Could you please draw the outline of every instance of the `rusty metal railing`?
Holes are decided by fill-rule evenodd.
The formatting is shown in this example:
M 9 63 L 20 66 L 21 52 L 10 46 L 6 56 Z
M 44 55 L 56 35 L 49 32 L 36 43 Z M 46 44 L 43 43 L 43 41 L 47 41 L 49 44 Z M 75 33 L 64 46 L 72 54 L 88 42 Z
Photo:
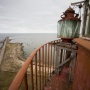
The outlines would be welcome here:
M 48 78 L 48 77 L 52 75 L 52 72 L 55 68 L 55 61 L 56 55 L 55 48 L 55 44 L 61 42 L 61 39 L 53 41 L 52 41 L 45 44 L 41 46 L 33 52 L 32 53 L 27 59 L 19 71 L 11 84 L 9 88 L 9 90 L 44 90 L 44 86 L 46 85 L 46 81 Z M 23 83 L 24 80 L 24 85 Z

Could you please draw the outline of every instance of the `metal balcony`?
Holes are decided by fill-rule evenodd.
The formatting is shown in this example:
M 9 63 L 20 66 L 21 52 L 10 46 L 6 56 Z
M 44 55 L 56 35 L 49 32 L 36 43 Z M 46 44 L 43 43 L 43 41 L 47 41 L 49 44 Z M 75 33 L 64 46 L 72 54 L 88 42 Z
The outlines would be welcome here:
M 39 47 L 39 48 L 32 52 L 32 53 L 27 59 L 24 64 L 19 71 L 11 84 L 9 88 L 9 90 L 51 90 L 53 89 L 49 89 L 47 88 L 48 80 L 49 82 L 51 78 L 56 75 L 56 76 L 59 75 L 57 76 L 63 75 L 59 73 L 64 71 L 63 70 L 67 67 L 63 67 L 65 66 L 69 67 L 70 62 L 72 59 L 72 62 L 70 63 L 74 63 L 75 62 L 76 58 L 76 54 L 77 50 L 76 49 L 76 45 L 72 45 L 71 43 L 65 43 L 61 41 L 61 39 L 53 41 L 52 41 L 45 44 Z M 71 80 L 73 76 L 72 70 L 71 73 L 69 76 L 71 75 L 72 76 L 68 79 Z M 72 69 L 74 68 L 74 64 L 71 64 L 71 66 L 70 68 Z M 54 83 L 52 80 L 50 81 Z M 57 79 L 59 80 L 61 79 Z M 60 81 L 56 81 L 58 82 Z

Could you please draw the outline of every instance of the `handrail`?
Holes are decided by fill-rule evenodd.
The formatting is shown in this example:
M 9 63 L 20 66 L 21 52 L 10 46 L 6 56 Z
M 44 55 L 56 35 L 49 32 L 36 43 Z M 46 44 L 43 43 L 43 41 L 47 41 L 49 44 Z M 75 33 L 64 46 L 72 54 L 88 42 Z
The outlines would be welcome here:
M 40 50 L 43 49 L 42 51 L 42 54 L 43 56 L 42 57 L 43 57 L 43 62 L 42 62 L 43 65 L 45 66 L 46 69 L 46 63 L 45 63 L 45 65 L 44 65 L 44 62 L 47 62 L 44 59 L 46 54 L 47 55 L 46 60 L 48 59 L 48 65 L 50 65 L 49 67 L 50 67 L 50 70 L 48 69 L 48 73 L 50 73 L 51 76 L 51 64 L 52 63 L 50 59 L 52 59 L 52 56 L 49 56 L 50 53 L 51 53 L 51 55 L 52 55 L 52 49 L 49 48 L 49 46 L 47 46 L 48 45 L 50 44 L 51 45 L 52 44 L 52 45 L 61 41 L 60 39 L 59 40 L 52 41 L 45 44 L 41 46 L 32 52 L 31 55 L 27 59 L 19 71 L 10 86 L 10 85 L 9 90 L 19 90 L 23 80 L 25 78 L 26 80 L 25 80 L 26 81 L 26 84 L 25 84 L 26 85 L 26 90 L 28 90 L 28 83 L 27 83 L 27 79 L 25 77 L 27 76 L 27 70 L 30 64 L 32 68 L 33 65 L 32 65 L 32 61 L 35 55 L 36 56 L 36 62 L 37 62 L 37 56 L 36 55 L 37 55 L 38 52 L 39 52 L 39 58 L 40 58 Z M 37 74 L 37 63 L 36 63 L 35 69 L 36 68 L 36 72 L 35 73 Z M 39 70 L 41 72 L 40 69 L 44 70 L 44 67 L 41 68 L 40 66 Z M 48 54 L 47 53 L 45 54 L 44 48 L 45 50 L 48 51 Z M 43 81 L 43 84 L 45 84 L 45 80 Z M 34 90 L 33 88 L 35 87 L 32 86 L 32 90 Z M 36 85 L 37 85 L 37 79 L 36 79 Z M 44 74 L 44 71 L 42 75 Z M 44 79 L 44 76 L 43 76 L 43 79 Z M 45 48 L 45 46 L 47 47 Z M 51 47 L 52 48 L 52 46 Z M 49 57 L 47 58 L 47 57 Z M 39 73 L 39 74 L 41 74 Z M 46 79 L 46 77 L 45 78 Z M 36 87 L 37 88 L 37 86 Z M 40 64 L 40 63 L 39 63 Z M 53 67 L 54 67 L 54 66 Z M 45 70 L 46 71 L 46 70 Z M 41 77 L 40 77 L 41 78 Z M 33 80 L 32 80 L 33 81 Z M 42 90 L 43 90 L 43 89 Z

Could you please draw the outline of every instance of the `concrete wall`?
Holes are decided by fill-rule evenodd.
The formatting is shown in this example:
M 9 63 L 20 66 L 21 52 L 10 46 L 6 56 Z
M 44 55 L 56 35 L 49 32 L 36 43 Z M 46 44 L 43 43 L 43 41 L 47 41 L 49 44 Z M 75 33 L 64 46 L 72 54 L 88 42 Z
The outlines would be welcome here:
M 1 51 L 0 56 L 0 64 L 1 64 L 4 54 L 6 45 L 8 40 L 8 38 L 6 38 L 4 42 L 4 44 Z
M 76 64 L 74 78 L 73 90 L 90 90 L 90 41 L 87 41 L 86 39 L 86 43 L 84 39 L 83 41 L 81 40 L 77 41 L 81 43 L 82 42 L 81 46 L 80 44 L 79 46 L 78 44 L 78 52 Z M 83 48 L 83 44 L 82 46 L 83 43 L 84 45 L 84 46 Z M 85 48 L 86 47 L 88 46 L 88 48 Z

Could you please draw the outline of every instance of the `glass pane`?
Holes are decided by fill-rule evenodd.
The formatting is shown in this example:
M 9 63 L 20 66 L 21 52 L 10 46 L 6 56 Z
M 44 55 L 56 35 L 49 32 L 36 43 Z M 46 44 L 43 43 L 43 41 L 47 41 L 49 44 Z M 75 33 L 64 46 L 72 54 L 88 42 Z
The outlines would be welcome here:
M 58 21 L 57 28 L 57 37 L 60 38 L 74 38 L 79 37 L 80 25 L 80 21 L 72 20 L 66 20 L 62 21 Z

